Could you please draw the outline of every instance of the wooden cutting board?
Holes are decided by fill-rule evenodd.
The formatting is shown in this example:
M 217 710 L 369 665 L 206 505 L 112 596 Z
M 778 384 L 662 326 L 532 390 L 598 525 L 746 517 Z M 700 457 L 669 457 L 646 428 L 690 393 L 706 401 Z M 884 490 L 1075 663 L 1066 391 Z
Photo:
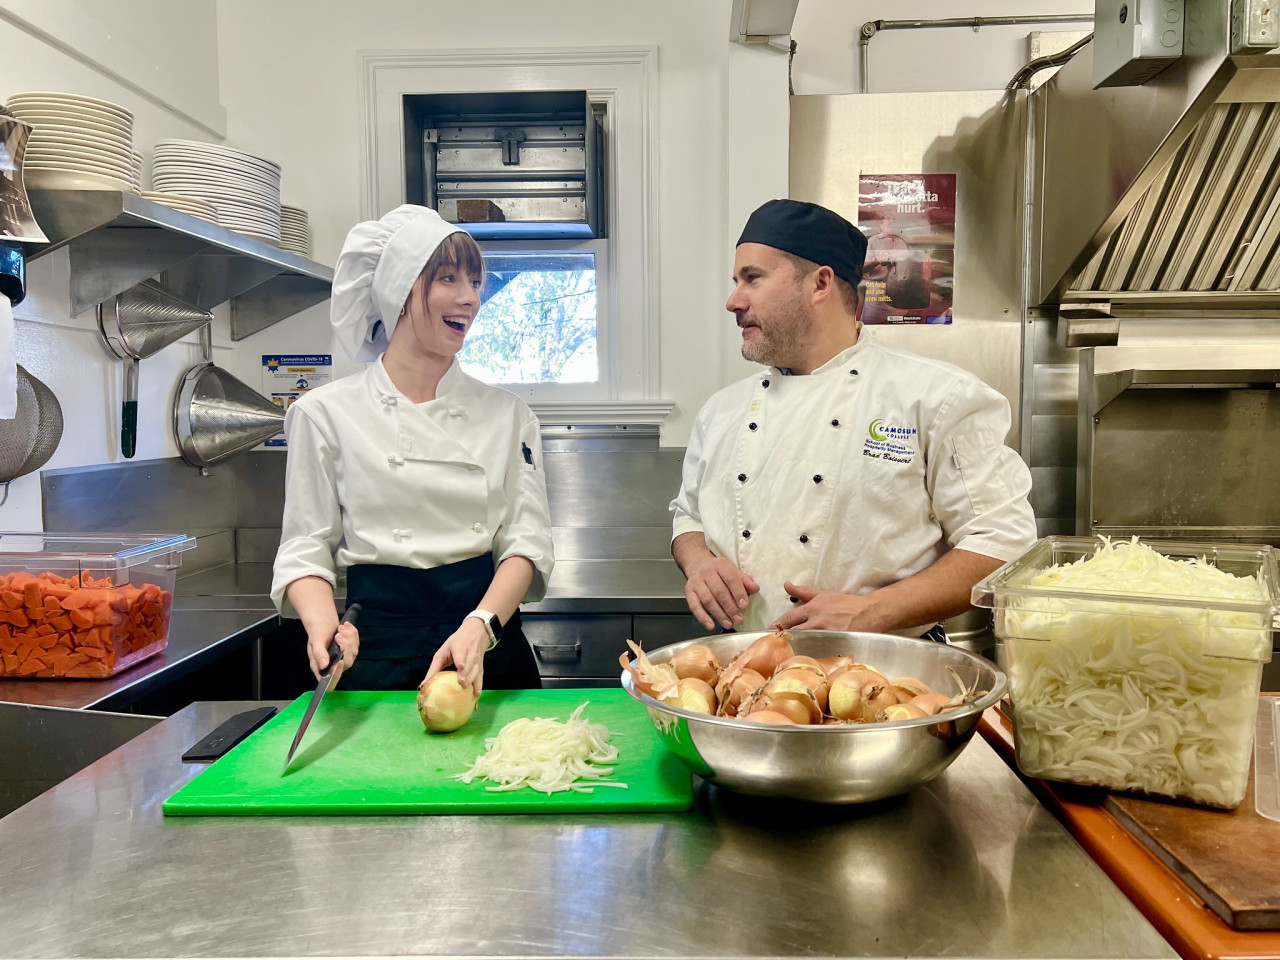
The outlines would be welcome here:
M 1280 930 L 1280 823 L 1259 815 L 1255 808 L 1254 773 L 1252 769 L 1245 798 L 1235 811 L 1222 811 L 1119 795 L 1108 795 L 1104 807 L 1235 930 Z M 1269 699 L 1263 698 L 1261 710 L 1269 710 Z
M 416 714 L 416 692 L 332 692 L 325 696 L 287 773 L 281 776 L 283 761 L 311 694 L 304 695 L 163 802 L 164 815 L 239 815 L 561 813 L 686 810 L 692 805 L 692 778 L 687 768 L 663 746 L 644 708 L 621 689 L 557 689 L 484 692 L 475 714 L 462 729 L 448 734 L 429 734 Z M 582 717 L 607 727 L 619 755 L 611 780 L 627 783 L 627 788 L 596 787 L 592 793 L 568 792 L 545 794 L 528 789 L 491 793 L 481 779 L 466 785 L 457 779 L 485 750 L 485 739 L 519 716 L 564 720 L 582 702 L 589 701 Z

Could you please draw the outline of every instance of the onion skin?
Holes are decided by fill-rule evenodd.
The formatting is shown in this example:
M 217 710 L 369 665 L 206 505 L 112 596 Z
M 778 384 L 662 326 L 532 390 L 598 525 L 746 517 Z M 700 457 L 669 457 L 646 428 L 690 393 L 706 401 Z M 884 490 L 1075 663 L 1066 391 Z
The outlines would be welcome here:
M 908 706 L 914 706 L 924 711 L 925 715 L 935 715 L 943 710 L 959 705 L 951 703 L 951 698 L 944 694 L 938 693 L 927 693 L 915 697 L 906 702 Z
M 776 724 L 783 724 L 794 725 L 792 720 L 784 714 L 773 710 L 761 710 L 742 718 L 749 722 Z
M 636 655 L 635 663 L 630 662 L 625 651 L 619 658 L 620 665 L 631 673 L 636 688 L 645 694 L 660 700 L 676 687 L 680 679 L 669 663 L 655 664 L 650 661 L 639 645 L 628 639 L 627 644 Z
M 884 708 L 876 716 L 877 722 L 892 722 L 919 718 L 928 716 L 920 707 L 905 703 L 897 703 Z
M 906 703 L 916 696 L 933 692 L 928 685 L 914 677 L 898 677 L 891 681 L 899 703 Z
M 765 685 L 764 692 L 773 702 L 776 709 L 791 714 L 790 710 L 781 708 L 784 700 L 798 704 L 804 711 L 804 719 L 795 722 L 816 723 L 820 722 L 824 711 L 807 682 L 799 677 L 793 675 L 776 677 Z
M 859 669 L 852 669 L 840 674 L 831 682 L 828 704 L 829 712 L 839 719 L 860 722 L 874 722 L 878 711 L 897 702 L 888 679 L 877 671 L 866 667 Z
M 716 690 L 719 705 L 717 711 L 717 716 L 736 716 L 741 702 L 763 686 L 765 682 L 764 677 L 754 670 L 740 670 L 735 677 L 726 682 L 722 675 L 721 683 L 717 685 Z
M 775 674 L 775 680 L 788 679 L 795 679 L 806 685 L 817 701 L 821 712 L 826 713 L 828 708 L 829 694 L 829 683 L 825 677 L 821 677 L 812 671 L 801 668 L 791 668 Z
M 662 698 L 662 702 L 693 712 L 709 715 L 714 714 L 716 707 L 716 699 L 714 689 L 705 681 L 691 677 L 681 679 L 675 689 Z
M 459 682 L 456 671 L 442 671 L 420 686 L 417 701 L 418 710 L 425 727 L 432 732 L 442 733 L 456 730 L 463 726 L 474 712 L 477 699 L 471 687 L 463 687 Z
M 759 638 L 746 648 L 740 656 L 744 669 L 753 669 L 765 677 L 772 677 L 779 664 L 795 655 L 791 643 L 792 635 L 783 630 Z
M 821 715 L 812 699 L 811 695 L 787 692 L 771 698 L 770 711 L 780 713 L 788 717 L 795 725 L 807 725 L 820 722 Z M 808 697 L 807 702 L 799 698 Z M 753 713 L 767 712 L 758 710 Z
M 795 655 L 781 662 L 775 669 L 775 676 L 792 669 L 806 669 L 816 673 L 825 679 L 827 672 L 815 658 L 803 655 Z
M 711 685 L 715 684 L 720 671 L 720 664 L 710 648 L 701 644 L 695 644 L 681 650 L 671 657 L 669 662 L 679 679 L 697 679 Z

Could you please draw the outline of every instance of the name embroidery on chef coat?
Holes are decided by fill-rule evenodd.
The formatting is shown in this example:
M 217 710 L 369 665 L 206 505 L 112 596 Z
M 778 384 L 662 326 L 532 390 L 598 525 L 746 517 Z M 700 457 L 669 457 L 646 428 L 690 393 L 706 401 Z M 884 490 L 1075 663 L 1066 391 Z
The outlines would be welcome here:
M 863 441 L 862 455 L 867 458 L 902 464 L 911 463 L 917 454 L 917 428 L 892 424 L 883 418 L 874 418 L 867 426 L 868 437 Z

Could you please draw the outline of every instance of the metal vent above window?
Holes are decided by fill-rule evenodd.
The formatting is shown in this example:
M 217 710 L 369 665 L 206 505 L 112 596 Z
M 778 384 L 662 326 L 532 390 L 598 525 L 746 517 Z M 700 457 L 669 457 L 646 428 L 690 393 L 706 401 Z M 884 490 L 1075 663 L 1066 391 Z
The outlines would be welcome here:
M 406 198 L 436 208 L 445 219 L 462 225 L 478 239 L 587 239 L 605 237 L 603 214 L 605 119 L 603 105 L 593 105 L 584 91 L 536 93 L 405 95 Z

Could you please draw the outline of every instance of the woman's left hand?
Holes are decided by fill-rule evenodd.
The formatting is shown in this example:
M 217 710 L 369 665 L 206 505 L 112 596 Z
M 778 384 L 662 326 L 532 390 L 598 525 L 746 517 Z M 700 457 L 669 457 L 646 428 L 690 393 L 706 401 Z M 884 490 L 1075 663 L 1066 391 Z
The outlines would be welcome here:
M 450 664 L 456 666 L 459 682 L 465 686 L 470 686 L 477 698 L 482 691 L 484 655 L 489 644 L 488 631 L 479 619 L 469 616 L 440 648 L 434 656 L 423 683 Z

